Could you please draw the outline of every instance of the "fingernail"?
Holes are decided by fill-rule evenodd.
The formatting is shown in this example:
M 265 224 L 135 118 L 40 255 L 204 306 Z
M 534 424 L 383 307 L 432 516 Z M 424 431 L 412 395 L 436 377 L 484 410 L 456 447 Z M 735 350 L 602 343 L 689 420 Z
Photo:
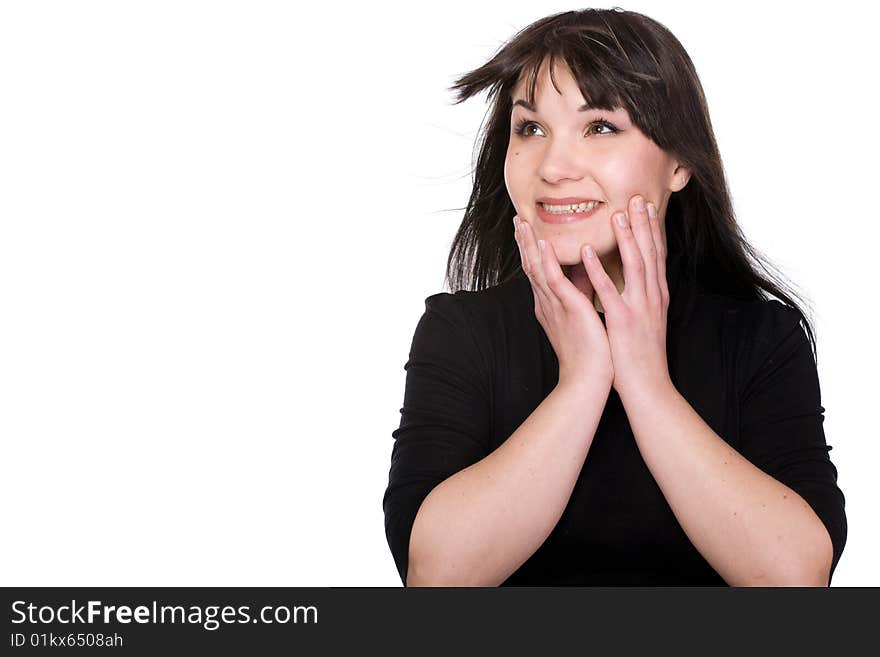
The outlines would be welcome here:
M 513 219 L 514 225 L 517 226 L 518 226 L 521 220 L 520 219 L 518 216 L 519 215 L 515 215 Z
M 640 211 L 644 211 L 646 209 L 645 206 L 645 202 L 643 197 L 638 195 L 635 199 L 635 204 L 636 208 Z
M 649 217 L 654 220 L 657 216 L 657 212 L 655 207 L 654 204 L 649 202 L 647 205 Z
M 621 227 L 626 227 L 628 224 L 627 219 L 624 213 L 618 213 L 615 217 L 617 224 Z
M 593 248 L 589 245 L 584 246 L 584 252 L 587 258 L 591 259 L 595 257 L 595 252 Z

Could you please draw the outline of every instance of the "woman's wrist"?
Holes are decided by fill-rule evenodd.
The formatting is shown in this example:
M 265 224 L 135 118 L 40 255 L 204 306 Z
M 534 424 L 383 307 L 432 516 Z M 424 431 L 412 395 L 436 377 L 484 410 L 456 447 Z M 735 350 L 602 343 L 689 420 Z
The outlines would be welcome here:
M 608 394 L 613 385 L 613 372 L 607 372 L 598 370 L 594 372 L 587 372 L 577 375 L 571 376 L 561 375 L 554 389 L 563 391 L 579 397 L 589 396 L 593 396 L 597 394 Z

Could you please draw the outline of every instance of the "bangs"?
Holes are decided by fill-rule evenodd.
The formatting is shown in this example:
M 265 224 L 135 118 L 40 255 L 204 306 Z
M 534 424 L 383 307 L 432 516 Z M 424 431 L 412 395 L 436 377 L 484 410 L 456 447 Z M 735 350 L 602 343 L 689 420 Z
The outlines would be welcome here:
M 537 47 L 533 46 L 520 71 L 516 84 L 525 80 L 526 100 L 534 106 L 538 75 L 545 60 L 549 59 L 550 80 L 558 93 L 562 93 L 557 84 L 554 69 L 557 64 L 567 67 L 576 81 L 586 103 L 590 108 L 611 111 L 621 107 L 631 115 L 643 114 L 639 110 L 644 103 L 637 103 L 635 99 L 650 97 L 649 88 L 663 83 L 658 61 L 653 56 L 645 57 L 643 52 L 634 52 L 633 57 L 640 61 L 636 64 L 624 48 L 613 31 L 570 26 L 557 28 L 546 34 Z
M 538 75 L 544 61 L 549 57 L 549 70 L 551 83 L 558 93 L 562 93 L 556 81 L 554 68 L 557 64 L 568 67 L 576 81 L 587 106 L 591 109 L 613 111 L 618 108 L 623 108 L 630 112 L 634 109 L 631 103 L 627 102 L 630 97 L 625 82 L 621 77 L 619 69 L 610 65 L 601 58 L 602 53 L 607 60 L 607 52 L 599 45 L 593 46 L 593 51 L 587 50 L 582 45 L 575 52 L 567 52 L 563 49 L 537 53 L 524 64 L 516 84 L 524 80 L 526 100 L 534 106 Z M 599 43 L 591 39 L 590 43 Z

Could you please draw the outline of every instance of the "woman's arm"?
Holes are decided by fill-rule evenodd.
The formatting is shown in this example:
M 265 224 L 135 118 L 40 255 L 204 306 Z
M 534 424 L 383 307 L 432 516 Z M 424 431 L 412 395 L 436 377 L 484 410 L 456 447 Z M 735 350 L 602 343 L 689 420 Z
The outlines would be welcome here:
M 451 476 L 435 487 L 420 506 L 414 522 L 410 541 L 407 586 L 498 586 L 519 568 L 545 541 L 561 517 L 583 465 L 605 406 L 611 386 L 611 380 L 599 379 L 585 383 L 558 385 L 504 443 L 486 457 Z
M 690 541 L 717 573 L 731 586 L 828 586 L 834 550 L 829 535 L 818 516 L 797 492 L 763 472 L 734 449 L 709 426 L 678 391 L 671 387 L 665 392 L 646 393 L 639 402 L 621 397 L 641 455 Z
M 746 390 L 740 390 L 739 435 L 731 444 L 714 431 L 675 387 L 634 389 L 620 396 L 642 456 L 688 538 L 707 561 L 731 586 L 828 586 L 846 539 L 845 499 L 836 484 L 837 471 L 828 457 L 817 368 L 798 314 L 775 300 L 754 305 L 761 312 L 761 323 L 745 325 L 742 330 L 751 345 L 772 345 L 741 352 L 743 372 L 749 372 Z

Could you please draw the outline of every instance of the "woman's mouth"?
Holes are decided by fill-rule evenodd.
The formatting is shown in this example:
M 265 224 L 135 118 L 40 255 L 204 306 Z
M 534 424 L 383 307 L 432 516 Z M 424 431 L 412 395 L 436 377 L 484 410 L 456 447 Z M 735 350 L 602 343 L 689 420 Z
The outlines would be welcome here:
M 538 202 L 536 206 L 538 217 L 543 223 L 556 224 L 566 224 L 575 222 L 586 219 L 594 215 L 602 206 L 604 202 L 598 201 L 592 201 L 585 204 L 581 204 L 573 206 L 545 206 L 545 204 Z

